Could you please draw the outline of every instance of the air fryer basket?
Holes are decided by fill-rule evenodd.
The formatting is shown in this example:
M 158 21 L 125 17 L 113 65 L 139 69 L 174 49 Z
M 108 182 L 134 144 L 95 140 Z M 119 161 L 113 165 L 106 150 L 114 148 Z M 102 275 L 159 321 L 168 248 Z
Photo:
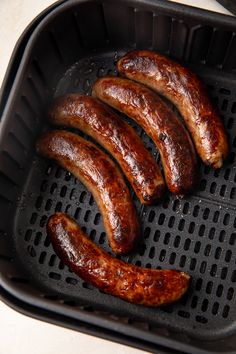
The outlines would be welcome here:
M 27 46 L 2 117 L 0 135 L 0 284 L 4 291 L 23 303 L 43 311 L 49 311 L 57 322 L 76 328 L 76 321 L 100 327 L 102 332 L 112 330 L 114 340 L 121 340 L 124 335 L 150 343 L 150 349 L 156 343 L 183 352 L 205 353 L 210 352 L 236 352 L 236 309 L 235 302 L 236 260 L 235 256 L 236 226 L 235 210 L 236 200 L 235 139 L 236 87 L 236 26 L 233 18 L 161 1 L 120 1 L 89 1 L 70 1 L 53 10 L 41 23 L 34 32 Z M 149 207 L 140 205 L 133 193 L 133 197 L 140 217 L 143 234 L 138 250 L 129 256 L 121 257 L 126 261 L 145 267 L 179 269 L 190 273 L 193 279 L 190 290 L 181 301 L 171 306 L 155 309 L 132 305 L 103 293 L 84 282 L 63 265 L 54 253 L 45 229 L 48 217 L 55 211 L 63 211 L 69 214 L 84 228 L 91 239 L 110 253 L 100 213 L 90 193 L 70 174 L 56 165 L 37 156 L 34 148 L 37 137 L 47 128 L 46 107 L 53 97 L 68 92 L 82 92 L 89 94 L 95 78 L 109 74 L 116 74 L 115 63 L 120 56 L 132 48 L 148 48 L 163 53 L 194 69 L 204 81 L 214 102 L 218 107 L 230 140 L 231 152 L 223 169 L 215 171 L 201 165 L 201 182 L 193 195 L 180 200 L 169 193 L 159 205 Z M 159 156 L 152 142 L 140 128 L 129 121 L 139 133 L 148 148 L 159 162 Z

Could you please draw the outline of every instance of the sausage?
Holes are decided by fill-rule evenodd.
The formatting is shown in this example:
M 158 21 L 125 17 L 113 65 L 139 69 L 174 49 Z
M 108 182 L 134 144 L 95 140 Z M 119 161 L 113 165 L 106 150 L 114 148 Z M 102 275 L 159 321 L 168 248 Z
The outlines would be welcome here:
M 136 240 L 139 235 L 140 230 L 135 209 L 132 202 L 129 191 L 121 174 L 118 168 L 108 156 L 92 143 L 75 134 L 62 130 L 46 132 L 39 140 L 37 144 L 38 153 L 46 157 L 54 160 L 64 168 L 71 172 L 77 178 L 91 191 L 101 211 L 105 228 L 111 248 L 117 254 L 130 252 L 133 248 Z
M 118 61 L 117 66 L 119 73 L 131 79 L 146 85 L 167 98 L 176 106 L 183 117 L 195 144 L 196 150 L 204 163 L 215 168 L 220 168 L 229 151 L 228 143 L 225 131 L 222 123 L 218 114 L 212 105 L 205 89 L 203 85 L 196 75 L 188 69 L 164 56 L 154 52 L 146 50 L 136 50 L 128 53 Z
M 144 86 L 127 79 L 115 77 L 104 77 L 97 80 L 94 84 L 92 94 L 118 110 L 126 114 L 140 125 L 153 140 L 160 152 L 162 162 L 166 181 L 168 187 L 171 192 L 180 195 L 188 193 L 193 189 L 196 184 L 197 178 L 197 161 L 194 147 L 188 133 L 185 128 L 169 107 L 153 92 Z
M 116 159 L 134 190 L 137 196 L 143 204 L 153 204 L 156 200 L 160 198 L 164 190 L 164 181 L 159 168 L 154 159 L 144 145 L 142 141 L 136 133 L 134 129 L 125 122 L 108 107 L 98 100 L 92 97 L 79 94 L 69 94 L 55 99 L 49 110 L 49 119 L 52 124 L 66 126 L 79 129 L 88 135 L 92 136 L 96 141 L 109 151 L 112 156 Z
M 174 270 L 157 270 L 138 267 L 124 262 L 109 255 L 102 249 L 89 240 L 77 224 L 65 214 L 61 213 L 56 213 L 49 218 L 47 225 L 47 231 L 55 251 L 59 257 L 71 270 L 85 281 L 90 283 L 104 292 L 120 298 L 126 301 L 136 304 L 150 306 L 157 306 L 169 304 L 181 298 L 188 288 L 190 281 L 190 276 L 186 273 Z

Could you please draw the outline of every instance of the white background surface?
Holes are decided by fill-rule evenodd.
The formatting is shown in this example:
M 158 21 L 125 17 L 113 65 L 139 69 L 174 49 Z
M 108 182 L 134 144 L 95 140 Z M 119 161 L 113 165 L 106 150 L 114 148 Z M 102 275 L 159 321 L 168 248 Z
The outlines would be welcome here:
M 103 340 L 49 324 L 33 319 L 27 317 L 16 312 L 8 307 L 0 301 L 0 354 L 61 354 L 87 353 L 106 354 L 140 354 L 144 352 L 118 344 Z M 25 28 L 31 21 L 36 16 L 45 8 L 54 2 L 54 0 L 0 0 L 0 87 L 2 82 L 10 57 L 16 42 Z M 177 2 L 192 5 L 219 12 L 229 14 L 223 7 L 213 0 L 174 0 Z

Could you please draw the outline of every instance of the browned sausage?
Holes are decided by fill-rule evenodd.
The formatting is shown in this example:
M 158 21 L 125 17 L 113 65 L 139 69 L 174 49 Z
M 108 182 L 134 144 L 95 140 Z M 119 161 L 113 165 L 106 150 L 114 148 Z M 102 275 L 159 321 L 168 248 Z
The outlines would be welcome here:
M 165 175 L 166 182 L 170 191 L 180 195 L 188 193 L 194 188 L 197 177 L 197 162 L 194 148 L 188 133 L 182 124 L 169 107 L 153 92 L 144 86 L 136 83 L 130 80 L 116 77 L 105 77 L 97 80 L 94 84 L 92 94 L 113 107 L 126 114 L 140 125 L 153 140 L 160 152 Z
M 188 288 L 190 280 L 190 276 L 186 273 L 173 270 L 157 270 L 141 268 L 124 262 L 109 255 L 90 240 L 86 236 L 77 224 L 65 214 L 61 213 L 57 213 L 51 216 L 47 224 L 47 231 L 55 251 L 61 260 L 73 271 L 84 280 L 90 283 L 101 290 L 107 293 L 118 297 L 132 303 L 149 306 L 157 306 L 169 304 L 179 299 L 185 293 Z
M 43 156 L 54 160 L 64 168 L 71 172 L 77 178 L 91 191 L 101 211 L 105 228 L 111 248 L 116 254 L 129 252 L 133 249 L 135 241 L 139 235 L 139 226 L 135 210 L 130 195 L 129 191 L 118 168 L 108 156 L 93 144 L 75 134 L 61 130 L 48 132 L 41 137 L 37 144 L 37 150 Z
M 49 117 L 52 124 L 67 126 L 79 129 L 92 137 L 113 155 L 118 162 L 138 197 L 143 204 L 151 204 L 161 197 L 164 187 L 164 181 L 158 166 L 149 152 L 145 147 L 133 128 L 126 123 L 107 106 L 98 100 L 92 97 L 79 94 L 68 94 L 55 100 L 49 110 Z
M 229 150 L 227 139 L 224 128 L 219 116 L 210 101 L 203 85 L 195 74 L 188 69 L 164 56 L 147 50 L 133 51 L 127 54 L 118 61 L 117 68 L 120 73 L 131 79 L 144 84 L 166 97 L 175 104 L 182 115 L 191 134 L 195 144 L 198 153 L 204 163 L 215 168 L 220 168 Z

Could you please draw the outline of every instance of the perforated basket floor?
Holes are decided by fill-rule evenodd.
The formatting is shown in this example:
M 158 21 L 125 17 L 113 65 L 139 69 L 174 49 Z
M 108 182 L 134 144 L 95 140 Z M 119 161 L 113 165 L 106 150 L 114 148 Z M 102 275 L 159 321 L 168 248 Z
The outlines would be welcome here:
M 2 142 L 0 182 L 0 206 L 2 211 L 0 265 L 3 276 L 12 282 L 16 295 L 18 287 L 31 288 L 34 295 L 62 306 L 72 306 L 75 312 L 79 309 L 114 321 L 127 324 L 153 334 L 157 333 L 184 343 L 194 343 L 197 352 L 209 341 L 221 339 L 217 345 L 205 345 L 209 351 L 224 351 L 234 347 L 234 339 L 226 343 L 222 341 L 235 333 L 236 317 L 235 295 L 236 267 L 235 249 L 236 245 L 236 220 L 235 216 L 236 196 L 235 134 L 236 94 L 236 77 L 230 54 L 234 56 L 235 37 L 232 31 L 201 24 L 207 17 L 191 18 L 187 21 L 181 6 L 175 8 L 175 15 L 170 14 L 172 7 L 161 2 L 138 5 L 134 2 L 123 2 L 123 9 L 110 4 L 90 1 L 77 5 L 66 5 L 43 24 L 39 34 L 35 35 L 29 48 L 9 105 L 2 126 Z M 92 196 L 79 181 L 60 167 L 37 156 L 33 148 L 40 131 L 48 128 L 45 116 L 45 110 L 52 97 L 69 92 L 82 92 L 89 94 L 95 78 L 109 74 L 116 75 L 115 64 L 120 56 L 135 46 L 139 48 L 147 47 L 161 51 L 191 66 L 199 75 L 205 83 L 213 100 L 218 107 L 229 137 L 231 152 L 223 168 L 216 171 L 201 165 L 201 180 L 194 194 L 181 200 L 168 193 L 157 206 L 142 207 L 132 192 L 133 198 L 138 211 L 143 232 L 139 247 L 134 253 L 121 259 L 140 266 L 160 269 L 173 268 L 189 272 L 192 277 L 191 289 L 181 301 L 171 306 L 155 309 L 132 305 L 103 293 L 84 282 L 63 265 L 52 249 L 45 227 L 48 217 L 56 211 L 66 212 L 76 220 L 94 242 L 110 252 L 101 216 Z M 122 15 L 124 28 L 132 25 L 133 13 L 135 17 L 135 43 L 122 37 L 121 30 L 116 28 L 117 17 Z M 135 128 L 159 163 L 159 155 L 149 137 L 136 125 L 128 120 Z M 94 50 L 94 35 L 84 31 L 92 22 L 98 48 Z M 217 46 L 227 42 L 224 52 Z M 162 36 L 153 30 L 161 26 Z M 149 25 L 150 15 L 153 19 L 153 29 Z M 44 53 L 47 48 L 47 61 Z M 82 21 L 87 13 L 86 22 Z M 178 46 L 181 41 L 183 50 Z M 60 26 L 63 20 L 63 32 Z M 168 42 L 164 43 L 164 38 L 168 38 Z M 172 28 L 178 29 L 176 34 Z M 149 37 L 154 39 L 151 44 Z

